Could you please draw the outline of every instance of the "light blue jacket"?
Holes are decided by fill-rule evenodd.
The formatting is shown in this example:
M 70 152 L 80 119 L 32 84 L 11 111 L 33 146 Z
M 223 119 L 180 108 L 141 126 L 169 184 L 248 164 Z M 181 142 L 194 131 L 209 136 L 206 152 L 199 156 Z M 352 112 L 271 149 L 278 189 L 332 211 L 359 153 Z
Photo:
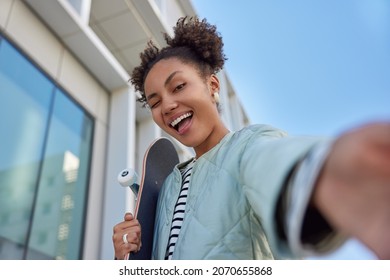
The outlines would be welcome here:
M 263 125 L 253 125 L 236 132 L 231 132 L 224 137 L 219 144 L 198 159 L 194 166 L 188 194 L 185 217 L 172 259 L 270 259 L 291 256 L 286 241 L 281 239 L 277 233 L 275 213 L 278 199 L 289 175 L 294 167 L 308 152 L 315 145 L 321 141 L 317 138 L 305 137 L 286 137 L 285 133 L 269 126 Z M 164 259 L 168 241 L 174 207 L 180 190 L 182 177 L 178 165 L 166 180 L 160 194 L 157 211 L 154 236 L 153 259 Z

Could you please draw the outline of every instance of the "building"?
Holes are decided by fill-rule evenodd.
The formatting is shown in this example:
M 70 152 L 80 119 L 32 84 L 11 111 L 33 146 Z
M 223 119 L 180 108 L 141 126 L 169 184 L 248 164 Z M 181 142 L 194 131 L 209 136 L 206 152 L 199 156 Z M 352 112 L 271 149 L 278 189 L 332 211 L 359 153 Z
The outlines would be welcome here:
M 189 0 L 0 0 L 0 118 L 0 259 L 112 259 L 114 255 L 111 241 L 112 227 L 123 218 L 124 212 L 133 208 L 130 190 L 119 187 L 117 176 L 121 170 L 127 167 L 133 167 L 139 172 L 143 154 L 148 144 L 157 137 L 166 135 L 154 124 L 148 111 L 136 103 L 136 94 L 128 82 L 130 73 L 139 60 L 138 55 L 150 38 L 162 47 L 163 43 L 162 31 L 169 32 L 180 16 L 197 14 Z M 247 125 L 249 121 L 226 72 L 219 73 L 222 86 L 221 94 L 222 117 L 229 128 L 235 130 Z M 192 155 L 190 150 L 175 142 L 181 158 L 185 159 Z

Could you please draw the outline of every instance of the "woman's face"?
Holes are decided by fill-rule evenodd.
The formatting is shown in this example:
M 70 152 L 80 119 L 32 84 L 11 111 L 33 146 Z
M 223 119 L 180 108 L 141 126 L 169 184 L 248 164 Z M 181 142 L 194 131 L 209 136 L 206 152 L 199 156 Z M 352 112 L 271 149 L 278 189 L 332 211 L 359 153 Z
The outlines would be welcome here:
M 218 143 L 227 132 L 220 118 L 215 101 L 213 97 L 214 93 L 219 91 L 219 82 L 216 76 L 212 75 L 205 80 L 201 78 L 196 68 L 190 64 L 186 64 L 175 58 L 161 60 L 154 65 L 146 77 L 144 85 L 147 102 L 151 110 L 153 119 L 160 128 L 186 146 L 193 147 L 198 157 L 209 150 Z

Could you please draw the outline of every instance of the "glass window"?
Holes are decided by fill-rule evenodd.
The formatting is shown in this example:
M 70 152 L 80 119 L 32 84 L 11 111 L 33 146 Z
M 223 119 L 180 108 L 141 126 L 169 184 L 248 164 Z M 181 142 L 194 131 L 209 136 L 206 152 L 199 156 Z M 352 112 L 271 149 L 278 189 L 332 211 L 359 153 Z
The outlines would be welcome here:
M 0 37 L 0 129 L 0 259 L 79 259 L 81 255 L 86 201 L 93 130 L 93 119 L 49 79 L 33 64 L 5 39 Z
M 58 259 L 78 259 L 80 252 L 84 220 L 84 210 L 88 180 L 88 166 L 90 151 L 92 131 L 92 122 L 75 103 L 70 100 L 63 92 L 57 90 L 56 92 L 52 116 L 50 123 L 41 176 L 39 183 L 37 200 L 30 240 L 30 244 L 27 258 L 33 258 L 37 255 L 43 255 L 54 256 Z M 46 240 L 42 242 L 42 234 L 45 234 Z
M 39 72 L 6 41 L 2 40 L 0 48 L 0 153 L 0 241 L 0 259 L 22 259 L 24 255 L 24 248 L 27 242 L 31 216 L 39 173 L 40 165 L 49 116 L 49 110 L 53 95 L 53 86 L 47 78 Z

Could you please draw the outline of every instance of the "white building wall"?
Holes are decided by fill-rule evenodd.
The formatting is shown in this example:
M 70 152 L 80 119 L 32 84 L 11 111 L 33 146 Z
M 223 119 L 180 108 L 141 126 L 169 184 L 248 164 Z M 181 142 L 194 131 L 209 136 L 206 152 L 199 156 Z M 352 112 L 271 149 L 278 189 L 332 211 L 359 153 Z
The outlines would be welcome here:
M 89 20 L 91 5 L 91 1 L 93 0 L 67 0 L 75 9 L 80 16 L 81 20 L 86 24 L 88 24 Z
M 161 131 L 158 127 L 154 122 L 151 117 L 149 118 L 143 119 L 143 120 L 137 123 L 136 138 L 137 136 L 137 163 L 135 167 L 138 174 L 141 175 L 142 171 L 142 167 L 143 159 L 145 153 L 148 147 L 153 140 L 159 137 L 161 137 Z
M 99 259 L 102 246 L 101 238 L 103 215 L 103 201 L 105 186 L 107 150 L 107 137 L 109 129 L 109 118 L 108 114 L 111 96 L 79 61 L 69 51 L 40 19 L 21 0 L 0 0 L 0 21 L 2 31 L 15 43 L 47 74 L 62 87 L 95 118 L 95 123 L 92 160 L 91 167 L 85 240 L 84 259 Z M 118 156 L 117 161 L 121 161 Z M 123 192 L 119 197 L 123 197 Z
M 183 11 L 179 5 L 174 1 L 168 0 L 150 0 L 149 2 L 153 5 L 160 16 L 162 21 L 164 21 L 167 27 L 169 28 L 175 25 L 178 18 L 182 17 L 183 15 Z
M 111 93 L 109 133 L 108 139 L 104 197 L 102 203 L 103 212 L 101 217 L 103 220 L 101 231 L 103 236 L 100 241 L 101 251 L 100 258 L 113 258 L 114 254 L 112 246 L 112 237 L 113 227 L 116 221 L 123 219 L 125 211 L 132 211 L 133 207 L 133 197 L 129 188 L 122 188 L 118 182 L 117 177 L 121 170 L 126 168 L 135 166 L 135 141 L 136 137 L 135 114 L 135 95 L 133 91 L 128 88 L 123 88 Z M 92 211 L 90 215 L 95 215 Z
M 220 83 L 220 90 L 219 95 L 220 93 L 220 99 L 221 103 L 220 108 L 221 112 L 220 113 L 223 120 L 229 130 L 234 130 L 235 128 L 231 120 L 231 113 L 229 103 L 229 92 L 226 77 L 223 71 L 222 72 L 218 74 L 218 76 Z

